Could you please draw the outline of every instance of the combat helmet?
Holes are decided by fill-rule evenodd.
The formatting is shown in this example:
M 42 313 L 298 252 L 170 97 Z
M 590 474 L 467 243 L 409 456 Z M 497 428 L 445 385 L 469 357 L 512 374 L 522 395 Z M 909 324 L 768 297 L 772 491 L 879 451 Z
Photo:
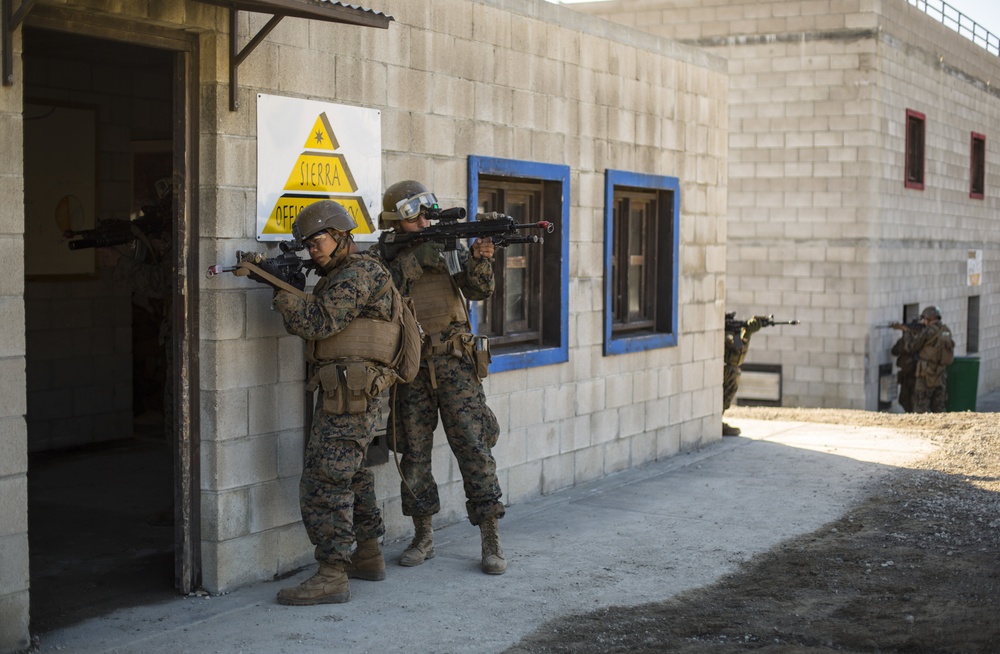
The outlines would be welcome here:
M 940 320 L 942 316 L 940 309 L 936 306 L 931 306 L 925 307 L 919 316 L 923 319 L 933 319 Z
M 421 183 L 414 180 L 405 180 L 393 184 L 386 189 L 383 196 L 383 210 L 380 216 L 380 228 L 394 227 L 393 223 L 403 220 L 408 220 L 417 216 L 423 207 L 437 209 L 439 205 L 436 196 Z
M 295 239 L 303 244 L 307 239 L 323 231 L 332 230 L 344 232 L 349 232 L 357 227 L 357 223 L 342 205 L 332 200 L 322 200 L 309 205 L 300 211 L 296 217 L 292 229 L 292 234 Z

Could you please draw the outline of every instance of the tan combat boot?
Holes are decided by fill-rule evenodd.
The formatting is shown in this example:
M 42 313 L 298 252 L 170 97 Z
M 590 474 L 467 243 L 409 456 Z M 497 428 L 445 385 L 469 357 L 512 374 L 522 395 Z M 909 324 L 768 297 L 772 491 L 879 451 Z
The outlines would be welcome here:
M 360 541 L 349 562 L 345 567 L 345 571 L 348 577 L 372 581 L 380 581 L 385 579 L 386 568 L 384 558 L 377 538 Z
M 498 520 L 495 516 L 484 520 L 480 524 L 482 543 L 482 561 L 481 568 L 484 573 L 496 575 L 502 574 L 506 571 L 507 565 L 499 538 L 498 531 Z
M 433 558 L 435 553 L 433 543 L 432 516 L 414 516 L 413 521 L 415 528 L 415 535 L 409 546 L 402 554 L 399 560 L 399 565 L 410 567 L 422 564 L 425 560 Z
M 350 598 L 349 581 L 344 569 L 344 562 L 339 562 L 332 564 L 321 562 L 315 575 L 298 586 L 281 589 L 276 596 L 279 604 L 299 606 L 332 603 L 346 603 Z

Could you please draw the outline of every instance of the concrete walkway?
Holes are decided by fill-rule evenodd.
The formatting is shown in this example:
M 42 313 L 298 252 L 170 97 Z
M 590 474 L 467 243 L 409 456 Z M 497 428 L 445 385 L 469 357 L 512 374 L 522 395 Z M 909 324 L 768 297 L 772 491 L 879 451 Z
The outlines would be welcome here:
M 37 652 L 199 653 L 248 654 L 359 652 L 465 653 L 503 651 L 549 619 L 615 605 L 634 605 L 662 600 L 685 590 L 710 584 L 754 555 L 836 519 L 861 498 L 870 483 L 929 453 L 928 444 L 885 429 L 734 419 L 744 433 L 706 448 L 509 508 L 500 530 L 510 567 L 503 577 L 481 574 L 478 530 L 465 522 L 436 531 L 437 557 L 414 569 L 394 564 L 406 541 L 390 543 L 385 547 L 389 568 L 385 582 L 352 581 L 352 601 L 342 605 L 287 607 L 274 602 L 276 590 L 311 576 L 314 566 L 287 580 L 257 584 L 223 596 L 175 598 L 167 602 L 130 608 L 43 635 Z M 1000 405 L 1000 392 L 980 402 L 980 412 Z

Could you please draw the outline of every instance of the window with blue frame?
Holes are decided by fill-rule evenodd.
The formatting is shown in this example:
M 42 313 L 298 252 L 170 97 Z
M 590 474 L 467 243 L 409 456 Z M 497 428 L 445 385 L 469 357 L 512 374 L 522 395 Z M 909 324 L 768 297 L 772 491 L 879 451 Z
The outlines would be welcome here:
M 496 250 L 496 290 L 490 299 L 475 304 L 473 315 L 476 333 L 490 336 L 492 356 L 491 372 L 496 372 L 568 361 L 568 301 L 569 167 L 524 161 L 473 156 L 469 158 L 469 179 L 470 215 L 498 212 L 514 219 L 519 225 L 547 221 L 555 224 L 552 233 L 537 229 L 522 229 L 520 233 L 542 237 L 540 243 L 515 243 Z
M 677 342 L 678 309 L 677 302 L 678 277 L 680 192 L 678 178 L 609 170 L 606 174 L 605 199 L 605 289 L 604 354 L 611 355 L 674 346 Z

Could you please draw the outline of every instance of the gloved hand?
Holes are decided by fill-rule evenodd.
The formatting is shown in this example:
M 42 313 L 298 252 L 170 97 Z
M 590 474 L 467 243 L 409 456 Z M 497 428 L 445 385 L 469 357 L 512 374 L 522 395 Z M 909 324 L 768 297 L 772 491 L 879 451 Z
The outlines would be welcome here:
M 749 335 L 758 332 L 771 317 L 769 316 L 754 316 L 746 321 L 745 333 Z
M 294 287 L 301 291 L 304 290 L 306 283 L 306 274 L 300 270 L 290 274 L 287 282 Z
M 420 265 L 425 268 L 438 268 L 442 263 L 442 259 L 441 254 L 444 250 L 444 244 L 432 242 L 425 242 L 415 246 L 412 250 L 412 254 Z

